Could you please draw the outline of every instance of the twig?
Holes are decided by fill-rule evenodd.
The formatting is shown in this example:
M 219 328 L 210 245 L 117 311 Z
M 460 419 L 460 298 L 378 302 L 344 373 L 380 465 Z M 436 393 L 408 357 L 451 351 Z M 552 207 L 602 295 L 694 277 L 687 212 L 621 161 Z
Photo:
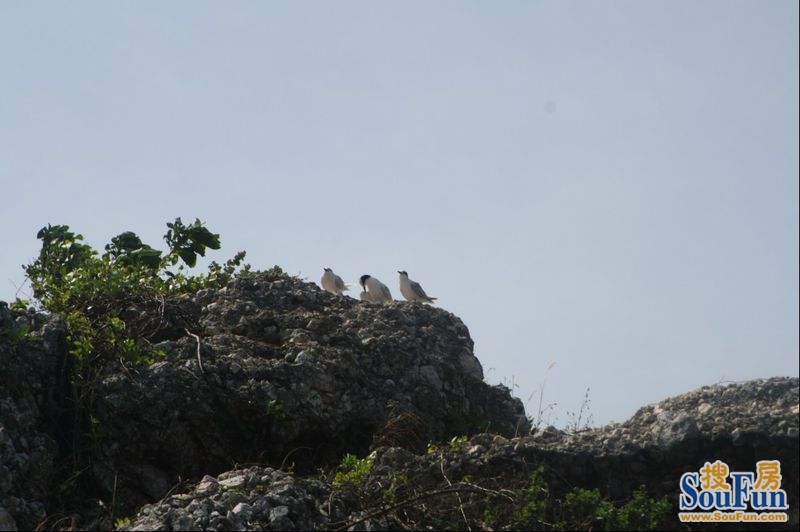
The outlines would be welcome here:
M 28 278 L 27 274 L 21 285 L 17 286 L 13 281 L 14 280 L 8 279 L 8 280 L 16 289 L 16 291 L 13 298 L 17 299 L 22 289 L 25 285 L 25 283 L 29 281 L 29 276 Z
M 180 366 L 181 370 L 188 372 L 191 376 L 199 382 L 203 382 L 203 379 L 196 374 L 195 372 L 188 368 L 184 366 Z
M 118 472 L 115 472 L 113 488 L 111 505 L 110 514 L 110 521 L 113 525 L 115 518 L 115 510 L 116 496 L 117 488 Z
M 174 491 L 183 486 L 184 482 L 180 476 L 178 478 L 178 482 L 169 489 L 158 502 L 158 504 L 162 504 L 165 501 L 171 496 Z
M 327 510 L 328 519 L 330 519 L 332 515 L 332 504 L 333 490 L 329 490 L 328 503 L 328 512 Z
M 464 511 L 463 502 L 461 499 L 460 494 L 456 493 L 459 505 L 459 509 L 463 519 L 468 531 L 471 532 L 471 528 L 468 521 Z M 444 470 L 444 458 L 442 457 L 440 464 L 440 469 L 442 474 L 448 485 L 448 486 L 452 487 L 453 485 L 447 476 Z
M 425 492 L 392 505 L 370 513 L 358 520 L 345 524 L 333 530 L 345 530 L 375 517 L 381 516 L 400 508 L 411 504 L 420 500 L 452 493 L 479 493 L 499 497 L 513 501 L 508 495 L 484 488 L 477 489 L 472 485 L 460 486 L 458 484 L 451 487 Z
M 494 490 L 486 488 L 476 484 L 469 482 L 460 481 L 459 484 L 466 486 L 476 491 L 492 496 L 500 498 L 505 498 L 508 502 L 513 503 L 515 502 L 515 495 L 513 491 L 505 489 L 498 490 Z
M 201 341 L 199 336 L 191 332 L 185 328 L 185 332 L 196 340 L 197 344 L 197 348 L 196 353 L 199 366 L 201 373 L 205 373 L 201 357 Z
M 53 525 L 48 525 L 47 523 L 49 519 L 57 517 L 57 515 L 45 517 L 42 521 L 38 523 L 35 529 L 36 531 L 53 530 L 75 530 L 75 520 L 74 516 L 67 516 L 61 517 L 54 521 Z M 69 521 L 70 525 L 65 528 L 60 527 L 59 524 L 66 521 Z
M 280 465 L 279 470 L 283 470 L 286 461 L 295 451 L 306 449 L 304 450 L 309 450 L 313 451 L 313 448 L 306 446 L 300 446 L 292 449 L 285 455 Z

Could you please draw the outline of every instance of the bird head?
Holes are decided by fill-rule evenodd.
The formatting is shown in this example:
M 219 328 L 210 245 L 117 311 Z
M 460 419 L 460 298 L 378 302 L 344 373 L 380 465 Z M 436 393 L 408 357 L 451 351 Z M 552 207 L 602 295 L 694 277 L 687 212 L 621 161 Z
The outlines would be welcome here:
M 329 272 L 333 271 L 330 269 L 332 268 L 326 268 L 328 267 L 324 268 L 324 271 Z
M 398 273 L 402 276 L 408 277 L 408 273 L 405 271 L 398 271 Z
M 366 280 L 370 278 L 371 276 L 367 274 L 363 275 L 362 275 L 359 280 L 359 284 L 363 287 L 365 287 L 365 284 Z

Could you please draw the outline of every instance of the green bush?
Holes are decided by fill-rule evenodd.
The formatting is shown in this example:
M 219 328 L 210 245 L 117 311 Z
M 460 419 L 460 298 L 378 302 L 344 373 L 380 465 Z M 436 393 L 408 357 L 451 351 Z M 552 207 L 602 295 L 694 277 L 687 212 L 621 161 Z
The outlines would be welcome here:
M 615 520 L 615 508 L 611 502 L 603 498 L 598 489 L 589 490 L 581 488 L 576 488 L 567 493 L 561 506 L 562 518 L 559 528 L 565 530 L 577 529 L 586 530 L 608 529 L 608 525 Z
M 73 232 L 65 225 L 46 226 L 36 236 L 43 242 L 38 258 L 24 268 L 33 288 L 33 295 L 44 309 L 63 316 L 67 323 L 71 352 L 81 363 L 91 358 L 91 365 L 97 367 L 98 361 L 116 358 L 131 362 L 147 361 L 154 355 L 146 340 L 153 331 L 141 328 L 142 323 L 134 323 L 135 317 L 122 317 L 130 309 L 146 310 L 160 306 L 165 298 L 206 288 L 223 286 L 237 273 L 245 254 L 240 252 L 222 266 L 213 261 L 206 274 L 188 275 L 186 268 L 196 265 L 197 256 L 204 256 L 206 249 L 220 249 L 219 235 L 212 233 L 198 220 L 186 227 L 179 218 L 169 224 L 164 238 L 170 248 L 165 254 L 144 243 L 134 232 L 124 232 L 111 239 L 102 256 L 83 241 L 83 236 Z
M 670 522 L 672 514 L 672 507 L 667 497 L 663 497 L 659 499 L 648 497 L 642 487 L 634 493 L 632 499 L 617 510 L 614 520 L 606 529 L 611 530 L 655 530 L 662 529 Z
M 355 455 L 347 453 L 334 474 L 334 483 L 339 485 L 343 484 L 360 485 L 372 468 L 377 454 L 374 451 L 364 458 L 360 459 Z
M 30 325 L 22 325 L 18 327 L 10 326 L 0 329 L 0 337 L 7 337 L 13 346 L 18 346 L 30 340 Z
M 546 518 L 549 498 L 547 486 L 543 477 L 543 467 L 538 467 L 531 476 L 529 485 L 515 492 L 517 496 L 511 516 L 511 529 L 541 529 L 541 524 Z
M 553 494 L 544 479 L 544 469 L 540 467 L 534 471 L 526 485 L 514 491 L 514 503 L 507 506 L 497 501 L 487 502 L 483 514 L 483 521 L 489 528 L 517 530 L 657 530 L 666 528 L 671 523 L 672 509 L 667 497 L 649 498 L 643 488 L 636 490 L 628 501 L 617 505 L 603 496 L 598 489 L 572 488 L 561 497 Z
M 249 270 L 247 265 L 242 266 L 244 251 L 222 265 L 212 262 L 206 273 L 190 274 L 188 270 L 207 249 L 219 249 L 219 236 L 211 232 L 198 220 L 187 226 L 178 219 L 169 224 L 164 238 L 169 248 L 164 253 L 144 243 L 134 232 L 124 232 L 114 237 L 101 254 L 84 242 L 83 236 L 70 230 L 67 225 L 47 225 L 36 234 L 43 244 L 36 260 L 23 267 L 31 284 L 34 297 L 41 308 L 61 316 L 66 321 L 69 352 L 73 360 L 68 364 L 74 435 L 79 435 L 70 443 L 76 468 L 80 465 L 79 455 L 83 446 L 96 432 L 97 424 L 91 412 L 96 381 L 108 363 L 141 364 L 151 363 L 164 355 L 150 343 L 164 326 L 164 311 L 170 298 L 202 289 L 222 287 L 236 275 Z M 17 306 L 22 308 L 26 302 L 20 301 Z
M 448 443 L 449 448 L 454 451 L 459 452 L 465 450 L 469 442 L 468 437 L 469 436 L 463 435 L 459 436 L 456 436 L 450 439 Z
M 9 308 L 16 311 L 25 312 L 30 306 L 30 301 L 26 299 L 17 297 L 16 299 L 9 304 Z
M 562 518 L 558 523 L 557 528 L 564 530 L 607 530 L 611 531 L 622 530 L 655 530 L 662 529 L 669 521 L 671 513 L 671 506 L 666 496 L 658 499 L 648 497 L 643 488 L 635 491 L 631 499 L 621 506 L 616 506 L 602 496 L 597 488 L 591 490 L 576 488 L 566 494 L 561 507 Z

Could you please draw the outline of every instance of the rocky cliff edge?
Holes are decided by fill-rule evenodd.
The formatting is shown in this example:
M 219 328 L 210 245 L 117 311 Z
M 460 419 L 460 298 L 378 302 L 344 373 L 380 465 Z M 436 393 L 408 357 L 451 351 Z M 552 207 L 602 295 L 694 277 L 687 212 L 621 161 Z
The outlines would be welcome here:
M 402 302 L 378 306 L 328 294 L 313 285 L 274 271 L 240 277 L 223 290 L 206 290 L 148 308 L 129 308 L 130 321 L 151 321 L 154 360 L 144 365 L 110 361 L 97 371 L 87 412 L 76 412 L 65 326 L 58 317 L 0 307 L 0 529 L 91 527 L 106 528 L 116 524 L 126 529 L 288 529 L 513 528 L 523 523 L 544 529 L 560 526 L 542 518 L 557 500 L 567 504 L 578 487 L 613 501 L 629 500 L 639 489 L 653 497 L 665 497 L 670 507 L 666 528 L 686 528 L 675 520 L 680 474 L 698 470 L 706 461 L 723 460 L 734 470 L 752 471 L 757 460 L 780 460 L 790 506 L 790 530 L 798 524 L 798 379 L 780 378 L 711 386 L 644 407 L 625 423 L 569 433 L 549 427 L 533 431 L 520 403 L 503 387 L 486 385 L 467 329 L 457 317 L 437 307 Z M 339 464 L 346 452 L 362 457 L 346 476 Z M 595 512 L 584 528 L 610 527 Z
M 154 361 L 149 364 L 108 363 L 99 369 L 88 404 L 88 421 L 82 424 L 72 408 L 78 400 L 70 395 L 66 330 L 58 317 L 12 310 L 0 303 L 0 383 L 0 506 L 20 527 L 35 527 L 48 517 L 48 507 L 63 506 L 54 492 L 78 490 L 109 505 L 112 500 L 127 512 L 161 497 L 180 482 L 222 472 L 241 463 L 267 463 L 307 474 L 347 453 L 363 453 L 379 445 L 398 445 L 422 451 L 429 441 L 441 441 L 462 434 L 490 431 L 510 436 L 530 430 L 522 404 L 503 387 L 486 385 L 466 326 L 456 316 L 438 307 L 400 302 L 384 305 L 371 304 L 329 294 L 306 282 L 276 271 L 242 276 L 220 290 L 205 290 L 145 309 L 131 308 L 125 311 L 130 322 L 151 320 Z M 68 461 L 78 466 L 70 479 Z

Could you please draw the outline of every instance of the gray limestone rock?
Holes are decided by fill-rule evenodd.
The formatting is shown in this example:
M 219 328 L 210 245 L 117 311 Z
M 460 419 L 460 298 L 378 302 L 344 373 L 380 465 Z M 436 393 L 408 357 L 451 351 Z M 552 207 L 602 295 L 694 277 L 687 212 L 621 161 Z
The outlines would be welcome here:
M 45 506 L 51 496 L 56 475 L 55 464 L 58 451 L 57 438 L 67 436 L 58 416 L 62 405 L 55 396 L 54 391 L 63 388 L 58 379 L 58 370 L 65 357 L 65 328 L 61 320 L 36 314 L 10 310 L 4 302 L 0 302 L 0 529 L 33 529 L 40 525 L 46 517 Z
M 225 290 L 208 290 L 166 306 L 194 323 L 186 327 L 199 336 L 203 373 L 197 363 L 198 342 L 186 334 L 157 343 L 167 359 L 131 372 L 111 372 L 99 383 L 93 414 L 106 434 L 95 450 L 101 485 L 111 486 L 117 474 L 117 489 L 127 499 L 144 492 L 153 498 L 156 478 L 163 493 L 179 478 L 195 478 L 224 469 L 230 462 L 281 461 L 285 458 L 300 471 L 310 471 L 345 451 L 366 450 L 377 435 L 389 438 L 398 417 L 415 419 L 414 436 L 403 441 L 421 451 L 427 442 L 487 429 L 512 436 L 528 429 L 522 404 L 504 388 L 485 384 L 467 327 L 456 317 L 442 308 L 398 302 L 378 306 L 323 292 L 314 285 L 289 276 L 267 273 L 237 278 Z
M 307 529 L 351 527 L 362 531 L 404 527 L 397 515 L 372 515 L 367 503 L 407 489 L 437 489 L 466 478 L 504 488 L 529 477 L 533 467 L 544 466 L 555 494 L 571 485 L 598 489 L 613 500 L 622 500 L 643 484 L 650 493 L 674 496 L 680 473 L 699 469 L 706 460 L 719 459 L 738 470 L 752 470 L 757 459 L 780 459 L 790 501 L 791 527 L 798 521 L 798 378 L 780 378 L 710 386 L 643 407 L 625 423 L 570 433 L 549 427 L 532 434 L 521 403 L 505 387 L 486 385 L 466 325 L 442 308 L 398 302 L 379 306 L 329 294 L 296 278 L 269 272 L 239 277 L 224 289 L 203 291 L 164 302 L 163 312 L 132 308 L 130 314 L 159 322 L 151 342 L 165 357 L 153 364 L 130 367 L 111 361 L 98 374 L 91 407 L 92 439 L 81 440 L 81 452 L 91 457 L 91 468 L 83 468 L 66 504 L 53 488 L 67 480 L 71 445 L 87 427 L 73 423 L 65 324 L 59 318 L 30 311 L 13 311 L 0 302 L 0 490 L 0 529 L 51 527 L 57 518 L 79 526 L 102 528 L 111 526 L 109 508 L 113 498 L 116 515 L 132 515 L 128 530 Z M 359 492 L 308 476 L 339 462 L 345 452 L 363 454 L 377 448 L 374 465 Z M 475 434 L 466 442 L 443 443 L 462 434 Z M 441 442 L 439 452 L 425 453 L 429 441 Z M 236 464 L 257 464 L 267 465 L 231 469 Z M 78 487 L 90 486 L 91 497 Z
M 245 503 L 221 505 L 204 489 L 205 479 L 186 494 L 187 499 L 207 501 L 220 511 L 240 515 L 245 504 L 254 509 L 249 522 L 237 521 L 248 529 L 299 529 L 314 526 L 320 529 L 382 530 L 441 527 L 441 507 L 452 510 L 454 527 L 461 528 L 459 505 L 468 509 L 488 501 L 485 492 L 463 493 L 460 498 L 442 502 L 438 518 L 426 521 L 426 513 L 437 507 L 435 498 L 422 497 L 405 511 L 415 522 L 402 521 L 402 514 L 380 513 L 388 501 L 448 488 L 467 478 L 468 486 L 486 486 L 508 493 L 515 486 L 524 486 L 538 466 L 547 480 L 548 497 L 555 497 L 576 486 L 598 490 L 611 500 L 625 500 L 642 485 L 650 496 L 676 500 L 680 474 L 697 469 L 710 459 L 725 460 L 733 470 L 753 470 L 756 459 L 780 459 L 790 506 L 790 521 L 784 529 L 797 529 L 800 500 L 798 493 L 798 438 L 788 436 L 786 428 L 798 428 L 798 379 L 777 378 L 721 386 L 707 387 L 644 407 L 625 423 L 572 433 L 550 428 L 535 435 L 513 438 L 478 433 L 463 444 L 447 445 L 437 452 L 414 454 L 400 447 L 378 448 L 372 468 L 357 488 L 358 497 L 353 497 L 352 487 L 305 479 L 270 469 L 253 468 L 226 473 L 226 478 L 244 479 L 241 484 L 248 487 Z M 130 526 L 167 527 L 165 517 L 173 506 L 167 500 L 141 510 Z M 745 426 L 752 437 L 740 445 L 735 443 L 733 434 Z M 670 529 L 684 529 L 676 519 Z M 471 517 L 479 525 L 483 513 Z M 756 412 L 762 413 L 758 421 L 749 418 Z M 259 510 L 263 501 L 270 501 L 265 510 Z M 697 451 L 687 458 L 686 448 Z M 270 502 L 280 499 L 279 506 Z

